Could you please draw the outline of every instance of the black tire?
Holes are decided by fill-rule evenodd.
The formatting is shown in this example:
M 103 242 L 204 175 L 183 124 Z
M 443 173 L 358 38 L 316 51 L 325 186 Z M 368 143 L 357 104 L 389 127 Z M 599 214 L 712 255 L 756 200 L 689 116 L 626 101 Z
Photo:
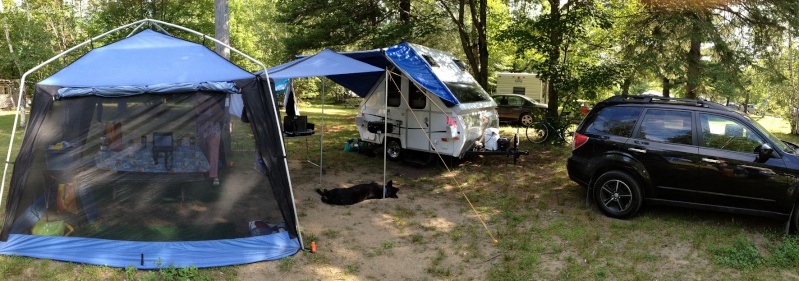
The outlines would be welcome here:
M 548 129 L 542 121 L 534 122 L 531 126 L 526 127 L 525 134 L 528 140 L 533 143 L 540 143 L 544 142 L 547 138 L 548 134 Z
M 578 124 L 571 123 L 567 125 L 567 126 L 563 128 L 562 133 L 562 137 L 567 144 L 571 144 L 573 142 L 574 138 L 573 138 L 576 131 L 578 127 Z
M 387 159 L 393 161 L 397 161 L 402 160 L 403 156 L 404 158 L 404 153 L 399 140 L 398 139 L 390 138 L 387 143 L 386 148 L 386 155 Z
M 795 202 L 793 210 L 790 219 L 789 226 L 789 230 L 788 228 L 789 233 L 794 235 L 799 234 L 799 202 Z
M 593 187 L 594 198 L 598 208 L 606 215 L 610 217 L 622 219 L 631 217 L 637 213 L 642 205 L 643 201 L 643 196 L 638 183 L 634 178 L 625 172 L 617 171 L 610 171 L 601 175 L 596 181 Z
M 532 125 L 534 122 L 534 118 L 532 114 L 530 113 L 524 113 L 519 117 L 518 121 L 521 127 L 528 127 Z

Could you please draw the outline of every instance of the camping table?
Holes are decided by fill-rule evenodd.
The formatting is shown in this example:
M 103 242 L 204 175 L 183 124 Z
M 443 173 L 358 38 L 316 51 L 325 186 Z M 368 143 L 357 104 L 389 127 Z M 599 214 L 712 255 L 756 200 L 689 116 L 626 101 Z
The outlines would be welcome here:
M 134 147 L 128 147 L 118 151 L 99 151 L 95 156 L 95 162 L 97 167 L 101 169 L 108 170 L 127 172 L 164 173 L 182 173 L 205 172 L 209 171 L 210 165 L 199 147 L 177 146 L 172 154 L 172 163 L 167 167 L 165 161 L 160 161 L 156 162 L 153 157 L 153 151 L 149 148 L 144 148 L 138 149 Z
M 106 170 L 116 172 L 116 179 L 122 180 L 165 181 L 197 181 L 203 179 L 203 174 L 209 171 L 210 165 L 200 148 L 196 146 L 176 146 L 171 157 L 170 165 L 166 165 L 165 161 L 154 162 L 152 149 L 148 148 L 127 147 L 119 151 L 99 151 L 95 156 L 95 164 L 98 169 Z M 181 203 L 184 199 L 184 190 L 181 186 Z M 114 189 L 113 196 L 116 197 L 116 189 Z

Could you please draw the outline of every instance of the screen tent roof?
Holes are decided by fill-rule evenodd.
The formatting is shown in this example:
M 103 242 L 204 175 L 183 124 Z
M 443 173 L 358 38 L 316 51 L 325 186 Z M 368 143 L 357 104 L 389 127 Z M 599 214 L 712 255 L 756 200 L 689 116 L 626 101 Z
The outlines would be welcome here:
M 244 70 L 220 56 L 205 46 L 160 33 L 146 28 L 137 34 L 102 47 L 93 49 L 80 58 L 38 84 L 67 87 L 105 87 L 128 86 L 143 86 L 169 84 L 213 82 L 230 81 L 254 78 L 253 74 Z

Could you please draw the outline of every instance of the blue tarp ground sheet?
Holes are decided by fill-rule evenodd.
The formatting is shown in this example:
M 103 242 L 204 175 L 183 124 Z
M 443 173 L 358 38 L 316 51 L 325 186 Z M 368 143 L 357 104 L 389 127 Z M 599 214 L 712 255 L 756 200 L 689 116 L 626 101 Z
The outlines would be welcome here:
M 198 241 L 166 242 L 144 242 L 56 236 L 45 236 L 12 234 L 7 242 L 0 242 L 0 254 L 59 260 L 122 268 L 131 266 L 141 269 L 157 269 L 171 266 L 182 267 L 194 266 L 198 268 L 232 265 L 279 259 L 293 255 L 301 249 L 298 238 L 290 238 L 287 232 L 280 232 L 275 234 L 233 239 Z

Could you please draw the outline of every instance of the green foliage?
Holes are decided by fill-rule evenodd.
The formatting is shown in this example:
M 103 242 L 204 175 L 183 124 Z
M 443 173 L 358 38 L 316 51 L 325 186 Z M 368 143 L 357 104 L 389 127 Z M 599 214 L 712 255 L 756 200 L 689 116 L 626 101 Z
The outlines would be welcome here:
M 758 251 L 752 241 L 742 236 L 738 236 L 732 246 L 720 246 L 710 251 L 714 254 L 714 261 L 718 264 L 738 269 L 754 269 L 764 264 L 763 258 Z
M 276 21 L 285 25 L 290 36 L 285 40 L 286 52 L 295 54 L 304 51 L 315 50 L 326 48 L 341 50 L 354 48 L 359 49 L 367 49 L 383 47 L 396 44 L 403 40 L 421 43 L 420 39 L 426 38 L 443 30 L 441 15 L 436 13 L 434 4 L 424 1 L 415 2 L 411 10 L 406 13 L 399 8 L 406 0 L 384 1 L 379 2 L 304 0 L 299 1 L 280 1 L 277 5 L 279 15 Z
M 286 53 L 283 47 L 282 42 L 287 35 L 285 30 L 282 26 L 275 23 L 278 15 L 276 4 L 281 1 L 273 0 L 247 1 L 243 0 L 229 0 L 230 17 L 229 25 L 230 31 L 230 44 L 237 49 L 255 58 L 269 67 L 281 64 L 287 60 L 293 58 L 294 53 Z M 243 57 L 231 54 L 231 61 L 242 66 L 246 69 L 255 71 L 262 70 Z
M 124 269 L 124 271 L 125 279 L 130 280 L 134 280 L 136 275 L 137 269 L 137 268 L 132 265 L 129 266 Z
M 280 260 L 279 269 L 281 271 L 289 271 L 295 266 L 296 262 L 297 261 L 293 258 L 295 257 L 288 257 Z
M 95 0 L 90 2 L 86 20 L 86 29 L 90 36 L 95 36 L 117 27 L 143 19 L 148 18 L 183 26 L 205 34 L 214 34 L 213 0 L 197 0 L 177 1 L 173 0 L 159 1 L 124 0 L 117 1 L 105 0 Z M 168 32 L 174 36 L 196 42 L 202 42 L 202 38 L 165 26 L 161 26 Z M 116 41 L 127 36 L 129 32 L 117 32 L 106 37 L 96 44 L 101 45 Z M 213 47 L 212 42 L 207 40 L 206 45 Z M 157 28 L 148 26 L 153 29 Z
M 772 255 L 770 260 L 770 264 L 782 268 L 796 268 L 799 264 L 799 237 L 793 236 L 787 236 L 783 238 L 782 244 L 776 245 L 772 245 L 770 249 Z
M 60 42 L 56 37 L 57 31 L 52 29 L 47 23 L 57 19 L 63 12 L 55 7 L 41 7 L 38 13 L 28 13 L 20 7 L 8 6 L 5 12 L 1 14 L 2 18 L 0 22 L 0 79 L 20 79 L 23 73 L 53 56 L 55 50 L 61 49 Z M 58 69 L 53 67 L 27 78 L 36 81 Z M 47 18 L 54 15 L 55 19 Z M 8 37 L 4 36 L 7 29 Z
M 707 5 L 703 2 L 676 4 L 678 2 L 645 2 L 640 5 L 638 15 L 627 21 L 623 28 L 628 31 L 631 38 L 626 44 L 622 43 L 626 60 L 632 62 L 638 62 L 639 73 L 645 76 L 668 79 L 673 87 L 685 84 L 698 85 L 697 92 L 701 97 L 714 99 L 725 98 L 741 99 L 748 82 L 743 70 L 759 59 L 775 62 L 774 55 L 781 53 L 770 51 L 780 49 L 785 45 L 784 36 L 788 25 L 796 27 L 797 3 L 789 1 L 766 0 L 757 5 L 738 5 L 734 3 L 718 3 L 718 5 Z M 689 46 L 692 41 L 698 43 L 695 57 L 690 56 Z M 766 68 L 775 68 L 778 64 L 773 63 L 760 65 Z M 695 59 L 699 59 L 697 63 L 690 63 Z
M 172 280 L 176 281 L 189 280 L 212 280 L 210 277 L 202 275 L 197 268 L 193 266 L 189 267 L 177 268 L 171 265 L 164 269 L 159 270 L 159 276 L 158 280 L 166 280 L 170 281 Z
M 548 116 L 558 116 L 558 104 L 566 101 L 568 110 L 576 109 L 576 99 L 594 99 L 603 91 L 611 89 L 620 79 L 622 66 L 613 60 L 602 60 L 603 57 L 610 58 L 606 52 L 610 46 L 607 41 L 591 40 L 592 36 L 610 28 L 612 24 L 609 15 L 609 10 L 604 8 L 598 1 L 568 1 L 563 7 L 559 1 L 547 1 L 547 4 L 530 6 L 515 15 L 513 24 L 499 38 L 507 42 L 515 44 L 517 48 L 517 56 L 524 63 L 517 68 L 539 74 L 541 78 L 551 84 L 554 89 L 550 93 L 550 99 L 554 98 L 556 102 L 550 100 Z

